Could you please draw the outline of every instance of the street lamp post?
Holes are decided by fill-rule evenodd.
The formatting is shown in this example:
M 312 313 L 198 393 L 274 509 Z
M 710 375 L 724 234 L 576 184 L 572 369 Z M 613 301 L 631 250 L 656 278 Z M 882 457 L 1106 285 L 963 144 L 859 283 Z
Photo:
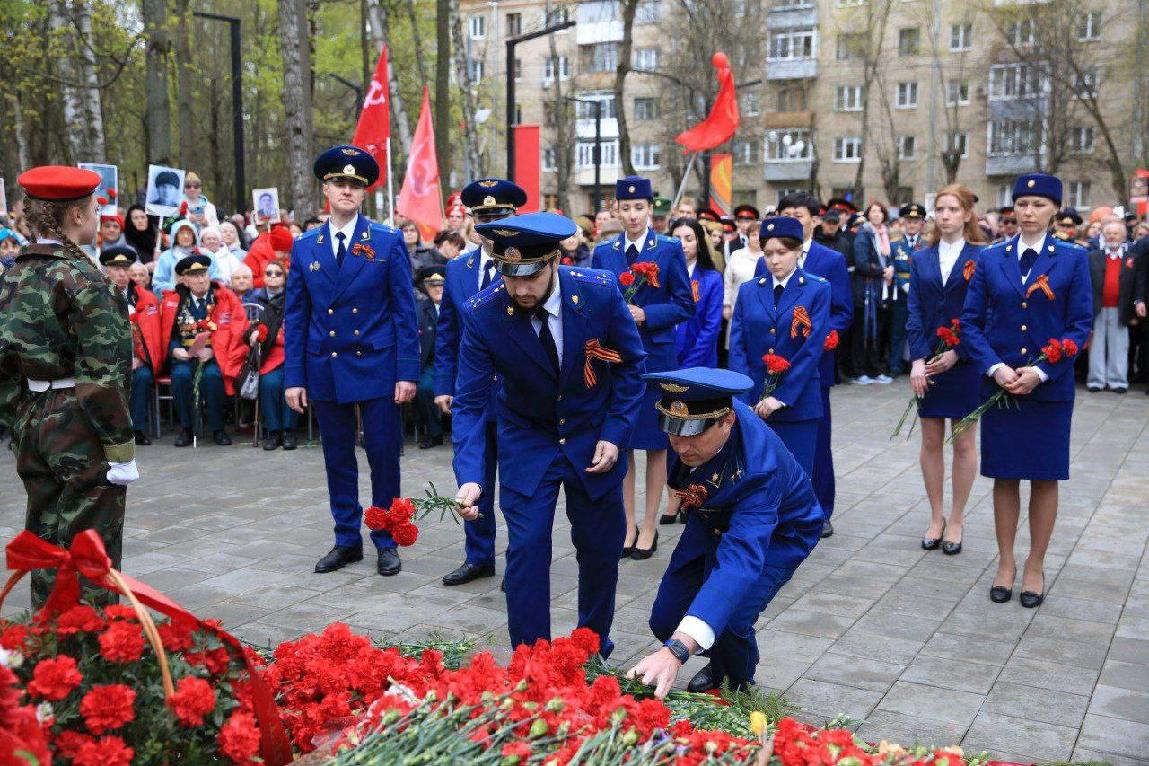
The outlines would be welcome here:
M 533 32 L 509 38 L 505 41 L 506 49 L 506 154 L 506 175 L 508 180 L 514 181 L 514 136 L 513 127 L 515 123 L 515 62 L 514 52 L 517 44 L 567 29 L 575 25 L 575 20 L 568 20 Z
M 246 206 L 245 150 L 243 116 L 243 107 L 241 22 L 240 18 L 208 12 L 194 11 L 193 16 L 211 20 L 226 22 L 230 28 L 230 37 L 232 77 L 233 145 L 233 163 L 235 167 L 235 189 L 236 211 L 241 213 Z

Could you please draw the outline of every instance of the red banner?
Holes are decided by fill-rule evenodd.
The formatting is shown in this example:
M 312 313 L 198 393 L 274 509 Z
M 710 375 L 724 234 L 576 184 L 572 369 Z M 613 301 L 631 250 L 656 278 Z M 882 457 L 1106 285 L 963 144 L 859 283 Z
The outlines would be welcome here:
M 515 157 L 514 164 L 515 176 L 512 180 L 526 192 L 527 202 L 518 209 L 518 213 L 537 212 L 540 208 L 540 129 L 538 125 L 518 125 L 513 128 L 515 132 Z
M 386 146 L 390 133 L 390 114 L 388 48 L 384 45 L 371 82 L 364 100 L 352 143 L 371 154 L 381 169 L 379 179 L 372 188 L 386 182 L 386 175 L 389 171 L 386 153 Z
M 710 208 L 724 217 L 732 217 L 732 155 L 727 153 L 713 153 L 709 156 L 711 160 L 710 173 Z
M 411 148 L 407 169 L 399 195 L 396 207 L 399 214 L 417 223 L 423 241 L 431 241 L 442 226 L 443 216 L 439 183 L 439 176 L 428 89 L 425 85 L 421 110 Z
M 711 62 L 715 69 L 720 86 L 712 109 L 704 120 L 676 137 L 675 141 L 684 147 L 686 153 L 704 151 L 715 148 L 732 137 L 740 123 L 740 114 L 735 92 L 734 80 L 727 56 L 720 51 L 713 55 Z

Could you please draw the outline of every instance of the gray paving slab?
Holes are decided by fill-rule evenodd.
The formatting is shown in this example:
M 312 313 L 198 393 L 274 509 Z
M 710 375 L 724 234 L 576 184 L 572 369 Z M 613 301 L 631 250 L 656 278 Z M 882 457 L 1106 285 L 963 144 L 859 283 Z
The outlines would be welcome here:
M 1080 391 L 1073 425 L 1071 481 L 1062 484 L 1058 523 L 1046 562 L 1048 601 L 1038 610 L 989 603 L 987 593 L 996 565 L 990 481 L 979 477 L 970 496 L 962 556 L 950 557 L 921 550 L 917 542 L 929 519 L 917 463 L 918 442 L 885 439 L 909 395 L 904 378 L 891 386 L 841 386 L 833 393 L 838 496 L 834 537 L 823 540 L 755 626 L 762 654 L 756 677 L 762 687 L 783 693 L 807 720 L 821 723 L 843 713 L 856 719 L 859 733 L 870 740 L 961 745 L 1011 760 L 1105 760 L 1116 766 L 1149 763 L 1149 524 L 1145 524 L 1149 478 L 1149 406 L 1141 394 L 1124 397 Z M 504 567 L 505 529 L 498 515 L 498 576 L 449 590 L 439 579 L 463 560 L 461 530 L 452 522 L 423 521 L 419 543 L 403 552 L 404 571 L 393 579 L 376 576 L 373 556 L 340 572 L 316 576 L 312 565 L 332 544 L 321 452 L 316 446 L 268 453 L 242 445 L 174 450 L 170 433 L 138 454 L 143 478 L 129 490 L 124 569 L 206 616 L 220 617 L 241 639 L 276 644 L 340 619 L 371 636 L 482 635 L 498 657 L 508 657 L 504 595 L 497 589 Z M 631 664 L 656 645 L 646 624 L 660 577 L 682 527 L 661 526 L 659 551 L 651 560 L 621 562 L 614 635 L 616 662 Z M 577 564 L 562 506 L 553 522 L 552 631 L 567 632 L 577 623 Z M 404 493 L 420 494 L 429 480 L 446 493 L 454 489 L 449 447 L 420 451 L 410 444 L 402 460 Z M 24 498 L 9 451 L 1 449 L 0 537 L 9 538 L 22 528 Z M 5 615 L 28 607 L 27 589 L 21 587 L 8 598 Z M 1028 546 L 1028 527 L 1023 517 L 1016 547 L 1020 559 Z M 359 453 L 362 496 L 369 497 L 367 460 Z M 680 688 L 702 663 L 693 658 L 679 680 Z

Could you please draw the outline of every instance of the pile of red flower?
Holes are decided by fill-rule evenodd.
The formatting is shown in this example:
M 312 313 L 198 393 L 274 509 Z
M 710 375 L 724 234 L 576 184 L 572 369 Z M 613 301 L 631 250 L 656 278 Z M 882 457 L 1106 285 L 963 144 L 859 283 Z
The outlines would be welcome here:
M 399 546 L 407 547 L 414 544 L 418 537 L 418 527 L 413 523 L 417 513 L 414 501 L 409 498 L 394 498 L 390 507 L 386 508 L 371 506 L 364 510 L 364 523 L 372 530 L 388 532 Z

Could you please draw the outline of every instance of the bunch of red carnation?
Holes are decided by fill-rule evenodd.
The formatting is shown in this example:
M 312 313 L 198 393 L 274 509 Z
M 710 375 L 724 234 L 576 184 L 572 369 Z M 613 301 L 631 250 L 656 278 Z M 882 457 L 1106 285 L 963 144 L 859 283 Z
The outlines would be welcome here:
M 1066 338 L 1059 340 L 1052 337 L 1041 349 L 1041 355 L 1038 360 L 1033 363 L 1036 364 L 1041 361 L 1048 361 L 1053 364 L 1058 363 L 1063 357 L 1068 358 L 1074 357 L 1078 352 L 1078 348 L 1076 342 L 1071 339 Z
M 630 266 L 628 270 L 621 273 L 618 278 L 620 285 L 625 288 L 624 295 L 625 300 L 629 303 L 637 292 L 644 284 L 648 284 L 652 287 L 656 288 L 660 287 L 659 278 L 659 268 L 657 263 L 650 261 L 638 261 Z
M 831 330 L 827 336 L 823 344 L 823 351 L 830 351 L 838 347 L 840 340 L 838 330 Z
M 936 334 L 940 341 L 938 350 L 934 352 L 936 356 L 947 348 L 951 348 L 960 344 L 960 318 L 952 318 L 949 328 L 944 326 L 937 328 Z
M 390 507 L 386 508 L 371 506 L 364 510 L 364 522 L 371 530 L 388 532 L 398 545 L 405 547 L 412 545 L 418 540 L 418 528 L 413 521 L 417 515 L 417 511 L 414 501 L 409 498 L 394 498 Z

